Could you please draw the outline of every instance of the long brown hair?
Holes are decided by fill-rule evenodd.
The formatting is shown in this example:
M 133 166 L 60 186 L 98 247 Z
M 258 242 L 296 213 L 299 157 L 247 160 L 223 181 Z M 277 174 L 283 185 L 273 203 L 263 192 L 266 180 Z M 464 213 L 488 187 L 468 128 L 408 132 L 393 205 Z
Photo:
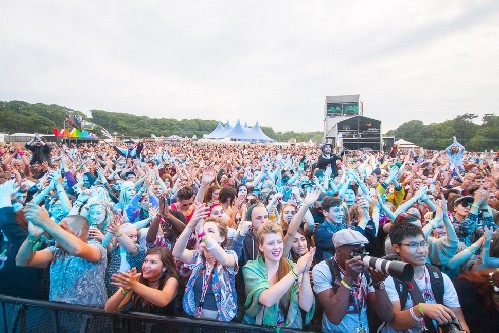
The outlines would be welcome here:
M 16 222 L 23 230 L 28 231 L 28 222 L 26 218 L 23 208 L 15 213 L 15 220 Z
M 206 218 L 204 223 L 208 222 L 212 222 L 216 224 L 218 228 L 220 235 L 220 236 L 224 238 L 224 241 L 219 245 L 224 249 L 227 243 L 228 229 L 228 228 L 226 224 L 222 219 L 214 217 L 209 217 L 207 218 Z
M 486 309 L 494 309 L 494 302 L 492 296 L 495 292 L 490 282 L 490 278 L 489 273 L 497 271 L 494 269 L 487 269 L 483 270 L 464 272 L 456 280 L 462 280 L 467 281 L 475 286 L 477 295 L 483 300 L 483 307 Z M 499 280 L 499 273 L 495 273 L 493 276 L 494 281 L 496 285 L 499 284 L 497 280 Z
M 170 277 L 174 277 L 178 281 L 180 282 L 180 278 L 178 273 L 175 267 L 174 260 L 172 255 L 167 248 L 163 247 L 155 247 L 148 250 L 145 256 L 152 254 L 157 254 L 162 262 L 165 269 L 160 277 L 157 289 L 162 290 Z M 146 312 L 150 312 L 152 304 L 137 294 L 134 294 L 134 310 L 138 310 Z M 149 281 L 142 276 L 141 275 L 139 282 L 144 285 L 149 286 Z
M 289 225 L 284 219 L 284 210 L 289 207 L 294 207 L 295 209 L 295 214 L 297 214 L 297 210 L 298 210 L 295 204 L 291 203 L 287 203 L 282 206 L 280 214 L 280 225 L 283 231 L 283 233 L 287 233 L 288 227 L 289 229 Z
M 221 190 L 221 188 L 219 185 L 215 184 L 211 184 L 206 191 L 203 199 L 203 203 L 211 203 L 212 201 L 212 197 L 213 193 L 217 190 Z
M 266 222 L 261 225 L 257 232 L 258 244 L 262 245 L 264 240 L 264 236 L 268 234 L 275 233 L 280 235 L 282 239 L 284 238 L 282 229 L 279 225 L 274 222 Z M 288 260 L 283 256 L 281 256 L 277 273 L 279 281 L 290 272 L 292 268 Z M 284 314 L 287 315 L 289 308 L 290 304 L 290 300 L 291 288 L 280 298 L 279 305 Z
M 305 238 L 307 242 L 307 249 L 310 250 L 310 246 L 311 247 L 315 246 L 314 240 L 309 236 L 306 233 L 303 228 L 299 227 L 297 231 L 295 237 L 298 237 L 298 234 L 303 235 Z M 292 248 L 290 251 L 292 259 L 292 260 L 295 264 L 301 256 L 293 252 Z

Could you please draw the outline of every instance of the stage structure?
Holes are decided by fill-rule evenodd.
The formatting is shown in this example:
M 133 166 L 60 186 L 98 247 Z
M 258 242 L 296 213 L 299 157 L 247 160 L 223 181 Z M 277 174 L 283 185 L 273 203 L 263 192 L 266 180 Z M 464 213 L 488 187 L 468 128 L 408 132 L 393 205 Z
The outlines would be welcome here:
M 363 116 L 364 112 L 362 103 L 360 100 L 360 95 L 343 95 L 339 96 L 326 96 L 324 116 L 324 142 L 330 143 L 337 147 L 343 147 L 348 150 L 355 150 L 364 149 L 378 151 L 382 151 L 381 121 Z

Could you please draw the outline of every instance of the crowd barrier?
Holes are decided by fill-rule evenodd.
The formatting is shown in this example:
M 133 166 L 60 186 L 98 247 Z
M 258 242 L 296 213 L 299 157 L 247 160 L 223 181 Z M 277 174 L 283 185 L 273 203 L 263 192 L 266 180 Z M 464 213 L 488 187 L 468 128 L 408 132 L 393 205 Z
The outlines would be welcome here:
M 0 332 L 11 333 L 122 333 L 164 333 L 168 332 L 195 333 L 216 333 L 223 332 L 227 333 L 266 332 L 276 332 L 276 328 L 254 326 L 230 322 L 228 323 L 209 320 L 194 319 L 182 317 L 175 317 L 159 316 L 133 312 L 127 313 L 106 313 L 101 309 L 97 309 L 60 303 L 22 299 L 0 295 Z M 297 330 L 292 330 L 283 328 L 279 331 L 283 333 L 304 332 Z

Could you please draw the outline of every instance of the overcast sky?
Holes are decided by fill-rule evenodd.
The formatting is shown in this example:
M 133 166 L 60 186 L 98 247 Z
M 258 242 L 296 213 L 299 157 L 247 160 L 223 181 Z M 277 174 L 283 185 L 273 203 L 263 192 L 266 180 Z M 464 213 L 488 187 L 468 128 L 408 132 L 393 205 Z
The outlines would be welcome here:
M 467 112 L 478 115 L 499 112 L 499 0 L 475 1 L 470 0 L 436 1 L 432 0 L 404 1 L 400 0 L 330 1 L 303 0 L 203 1 L 80 1 L 74 0 L 46 1 L 3 1 L 0 10 L 0 101 L 20 100 L 60 105 L 86 112 L 95 109 L 154 117 L 215 119 L 224 122 L 238 119 L 253 124 L 256 120 L 279 131 L 323 131 L 325 95 L 360 94 L 365 116 L 381 120 L 384 132 L 410 120 L 418 119 L 427 124 L 453 118 Z

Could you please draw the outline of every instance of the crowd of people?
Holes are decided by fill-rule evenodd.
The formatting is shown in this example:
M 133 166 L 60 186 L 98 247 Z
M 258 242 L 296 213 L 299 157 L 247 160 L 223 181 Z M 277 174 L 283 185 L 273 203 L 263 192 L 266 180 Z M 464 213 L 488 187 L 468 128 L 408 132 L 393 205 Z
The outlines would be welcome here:
M 130 311 L 327 332 L 439 332 L 453 328 L 469 332 L 494 332 L 499 326 L 499 239 L 497 211 L 499 207 L 499 154 L 492 152 L 468 152 L 456 140 L 444 151 L 393 148 L 388 152 L 345 151 L 326 144 L 318 148 L 253 144 L 202 144 L 194 142 L 138 142 L 55 145 L 36 134 L 29 143 L 1 149 L 0 200 L 0 294 L 101 308 L 107 312 Z M 411 265 L 415 276 L 408 282 L 386 274 L 381 267 L 370 267 L 363 258 L 366 254 Z

